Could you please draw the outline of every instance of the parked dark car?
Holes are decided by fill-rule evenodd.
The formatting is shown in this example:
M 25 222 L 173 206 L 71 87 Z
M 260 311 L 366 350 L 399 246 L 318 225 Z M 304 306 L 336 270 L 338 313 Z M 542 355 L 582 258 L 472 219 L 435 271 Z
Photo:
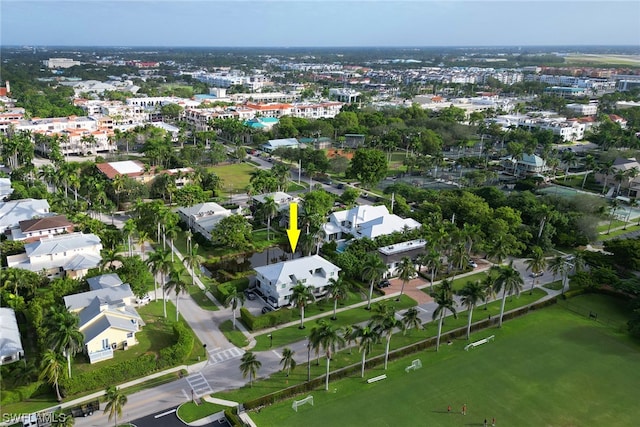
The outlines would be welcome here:
M 385 288 L 390 286 L 390 281 L 387 279 L 383 279 L 385 280 L 381 280 L 378 284 L 378 287 L 381 288 Z
M 249 290 L 245 290 L 244 292 L 247 299 L 252 300 L 254 300 L 258 297 L 257 296 L 253 291 Z
M 338 189 L 342 189 L 344 188 L 344 184 L 342 183 L 338 183 L 336 187 Z
M 268 306 L 264 306 L 261 311 L 263 314 L 273 311 L 273 309 L 272 308 Z

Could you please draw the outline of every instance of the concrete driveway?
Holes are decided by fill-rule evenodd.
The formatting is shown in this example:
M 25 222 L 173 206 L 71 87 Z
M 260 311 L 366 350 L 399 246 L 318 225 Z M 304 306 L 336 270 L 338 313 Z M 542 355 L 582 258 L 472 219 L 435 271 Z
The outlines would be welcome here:
M 408 296 L 416 301 L 419 305 L 429 303 L 433 299 L 419 288 L 429 287 L 429 282 L 421 277 L 418 277 L 407 282 L 404 288 L 404 293 Z M 402 288 L 402 280 L 395 278 L 393 279 L 388 279 L 391 285 L 388 287 L 383 289 L 386 295 L 401 292 Z

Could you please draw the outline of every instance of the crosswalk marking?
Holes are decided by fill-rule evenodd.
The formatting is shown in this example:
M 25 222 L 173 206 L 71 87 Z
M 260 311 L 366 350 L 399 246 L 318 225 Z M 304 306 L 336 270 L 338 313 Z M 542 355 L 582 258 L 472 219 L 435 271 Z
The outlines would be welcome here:
M 212 389 L 207 381 L 201 373 L 197 373 L 186 377 L 186 379 L 193 393 L 197 397 L 201 397 L 201 396 L 213 393 Z
M 240 349 L 236 347 L 225 349 L 215 349 L 209 352 L 208 365 L 213 365 L 224 362 L 228 360 L 235 359 L 241 357 L 244 352 Z

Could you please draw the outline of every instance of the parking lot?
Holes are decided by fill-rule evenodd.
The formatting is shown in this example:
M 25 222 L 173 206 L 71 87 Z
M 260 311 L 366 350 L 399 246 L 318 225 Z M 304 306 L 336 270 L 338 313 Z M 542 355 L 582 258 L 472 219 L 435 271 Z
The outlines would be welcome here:
M 262 314 L 262 308 L 267 307 L 272 308 L 261 296 L 256 293 L 252 294 L 256 296 L 253 300 L 248 297 L 245 298 L 244 307 L 248 310 L 255 316 L 258 316 Z

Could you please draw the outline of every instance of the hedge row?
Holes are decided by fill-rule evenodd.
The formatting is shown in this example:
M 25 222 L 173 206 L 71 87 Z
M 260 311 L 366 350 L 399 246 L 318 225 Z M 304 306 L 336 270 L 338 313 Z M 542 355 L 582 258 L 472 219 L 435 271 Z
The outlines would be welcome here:
M 246 402 L 242 405 L 248 410 L 270 405 L 277 402 L 314 390 L 324 385 L 325 375 L 311 379 L 311 381 L 295 385 Z M 404 347 L 400 348 L 389 353 L 389 360 L 395 360 L 418 352 L 434 346 L 438 337 L 432 337 Z M 556 304 L 557 300 L 554 298 L 536 303 L 510 311 L 504 314 L 503 320 L 507 320 L 524 315 L 533 310 Z M 341 369 L 331 372 L 331 379 L 335 380 L 347 377 L 353 374 L 359 374 L 361 369 L 361 363 L 357 363 Z M 500 316 L 496 316 L 490 319 L 486 319 L 472 324 L 471 330 L 474 331 L 485 329 L 498 323 Z M 445 342 L 450 339 L 466 336 L 466 327 L 462 327 L 442 334 L 441 338 L 441 342 Z M 365 363 L 365 369 L 370 369 L 384 363 L 384 354 L 369 359 Z
M 70 378 L 63 379 L 60 383 L 65 395 L 73 395 L 84 392 L 104 389 L 111 385 L 126 382 L 134 378 L 142 377 L 159 370 L 177 365 L 183 362 L 193 349 L 194 337 L 191 331 L 183 323 L 175 323 L 172 328 L 176 340 L 175 344 L 160 351 L 158 359 L 154 354 L 145 354 L 135 359 L 123 361 L 110 366 L 103 367 L 87 372 L 79 373 Z
M 223 303 L 231 293 L 235 287 L 239 291 L 243 291 L 248 288 L 249 284 L 249 278 L 243 277 L 233 279 L 229 281 L 224 283 L 211 286 L 210 290 L 214 297 L 219 301 Z
M 47 391 L 49 390 L 48 385 L 40 381 L 35 381 L 35 382 L 28 384 L 20 386 L 12 390 L 4 390 L 0 393 L 1 397 L 0 404 L 3 405 L 25 401 L 40 393 L 39 392 L 41 387 L 47 387 Z
M 293 311 L 288 308 L 283 308 L 279 310 L 269 312 L 257 317 L 250 313 L 248 309 L 242 307 L 240 310 L 241 318 L 245 325 L 252 331 L 254 331 L 287 323 L 293 320 Z
M 244 427 L 245 425 L 244 423 L 237 414 L 237 412 L 236 408 L 228 408 L 224 410 L 224 412 L 225 418 L 232 427 Z

